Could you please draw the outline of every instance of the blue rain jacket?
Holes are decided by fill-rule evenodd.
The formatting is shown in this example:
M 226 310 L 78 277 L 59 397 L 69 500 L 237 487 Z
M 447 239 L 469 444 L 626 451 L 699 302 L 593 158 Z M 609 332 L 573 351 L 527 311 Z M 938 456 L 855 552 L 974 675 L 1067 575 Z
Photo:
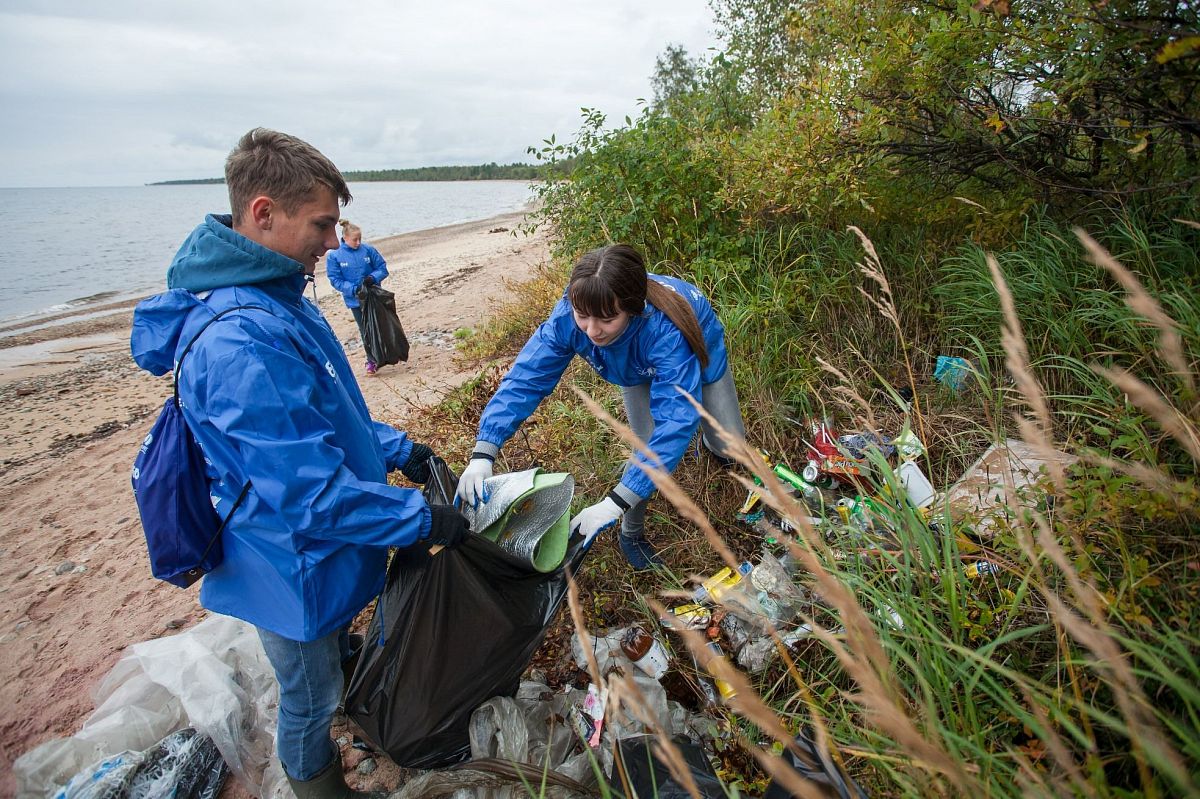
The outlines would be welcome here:
M 213 504 L 223 516 L 247 480 L 253 485 L 223 533 L 224 561 L 202 580 L 201 605 L 298 641 L 314 640 L 345 626 L 383 587 L 388 546 L 406 547 L 430 534 L 430 511 L 419 491 L 387 485 L 387 472 L 406 464 L 413 447 L 404 434 L 372 419 L 339 341 L 315 306 L 303 296 L 305 282 L 301 265 L 232 231 L 230 217 L 209 216 L 186 240 L 168 271 L 168 290 L 136 306 L 130 346 L 136 363 L 157 376 L 172 370 L 183 349 L 204 321 L 222 310 L 243 304 L 263 308 L 234 311 L 208 328 L 189 352 L 178 381 L 184 416 L 206 458 Z
M 669 471 L 676 468 L 699 424 L 699 415 L 687 398 L 676 390 L 677 385 L 700 402 L 703 386 L 721 379 L 728 366 L 723 327 L 707 299 L 694 285 L 672 277 L 650 274 L 652 278 L 684 296 L 693 308 L 703 333 L 709 357 L 708 367 L 702 371 L 699 361 L 680 331 L 665 313 L 647 303 L 644 313 L 632 318 L 620 337 L 603 347 L 595 346 L 575 323 L 566 293 L 526 344 L 482 414 L 478 439 L 501 447 L 547 395 L 552 392 L 572 358 L 578 354 L 605 380 L 619 386 L 650 384 L 650 407 L 655 426 L 648 444 Z M 642 498 L 649 497 L 655 489 L 650 479 L 640 468 L 628 470 L 620 483 Z M 634 456 L 640 464 L 647 460 L 639 453 Z
M 378 286 L 389 275 L 385 260 L 377 250 L 369 244 L 361 242 L 358 248 L 352 249 L 343 241 L 339 248 L 326 254 L 326 268 L 327 276 L 333 288 L 341 293 L 348 308 L 360 307 L 355 293 L 365 277 L 370 275 Z

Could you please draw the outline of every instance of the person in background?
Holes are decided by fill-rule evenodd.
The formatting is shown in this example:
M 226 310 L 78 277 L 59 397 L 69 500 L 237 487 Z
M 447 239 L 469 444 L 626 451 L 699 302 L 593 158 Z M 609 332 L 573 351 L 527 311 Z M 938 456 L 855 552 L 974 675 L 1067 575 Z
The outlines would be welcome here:
M 389 547 L 457 545 L 468 536 L 467 520 L 451 506 L 428 505 L 418 490 L 388 485 L 388 472 L 398 470 L 416 484 L 429 479 L 431 450 L 371 416 L 339 340 L 303 290 L 320 257 L 337 244 L 338 207 L 352 198 L 339 170 L 313 146 L 286 134 L 257 127 L 244 135 L 227 158 L 225 170 L 233 215 L 208 215 L 182 245 L 167 273 L 168 291 L 140 303 L 135 310 L 130 349 L 137 364 L 157 376 L 169 372 L 197 331 L 217 314 L 230 310 L 195 340 L 178 380 L 179 399 L 187 425 L 205 456 L 214 508 L 224 517 L 243 486 L 250 484 L 244 500 L 232 513 L 223 532 L 224 561 L 203 578 L 199 602 L 208 609 L 254 624 L 280 686 L 276 751 L 298 799 L 341 799 L 367 796 L 346 787 L 338 746 L 330 738 L 331 721 L 342 696 L 350 621 L 383 589 Z
M 326 271 L 330 284 L 342 294 L 346 305 L 352 312 L 365 348 L 366 337 L 362 309 L 356 295 L 361 285 L 380 284 L 388 275 L 387 265 L 383 257 L 372 245 L 362 242 L 362 228 L 343 218 L 340 223 L 342 230 L 340 246 L 326 254 Z M 364 366 L 368 375 L 376 374 L 378 366 L 368 357 Z
M 456 500 L 474 505 L 487 500 L 483 483 L 490 475 L 499 449 L 555 387 L 574 355 L 582 356 L 602 378 L 621 387 L 629 425 L 671 471 L 677 466 L 700 423 L 700 414 L 678 388 L 697 399 L 722 427 L 744 438 L 744 425 L 728 360 L 723 327 L 705 296 L 693 285 L 677 278 L 647 273 L 641 253 L 629 245 L 615 244 L 590 251 L 577 262 L 561 301 L 531 337 L 483 411 L 474 451 L 459 483 Z M 643 470 L 646 458 L 638 452 L 626 465 L 620 482 L 601 501 L 581 511 L 569 526 L 588 539 L 621 521 L 620 546 L 628 562 L 639 571 L 662 563 L 644 536 L 646 506 L 655 486 Z M 728 454 L 706 422 L 702 433 L 705 446 L 724 461 Z

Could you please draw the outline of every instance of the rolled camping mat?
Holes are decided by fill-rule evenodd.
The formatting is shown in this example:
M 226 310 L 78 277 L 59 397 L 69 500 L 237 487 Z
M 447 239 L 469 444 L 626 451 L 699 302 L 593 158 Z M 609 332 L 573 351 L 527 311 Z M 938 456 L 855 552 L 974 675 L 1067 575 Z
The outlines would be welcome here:
M 574 488 L 573 478 L 568 473 L 546 473 L 537 468 L 520 472 L 495 476 L 484 482 L 490 499 L 476 509 L 467 507 L 463 512 L 471 523 L 472 530 L 500 546 L 515 556 L 529 562 L 537 572 L 548 573 L 560 567 L 565 557 L 569 536 L 569 510 Z

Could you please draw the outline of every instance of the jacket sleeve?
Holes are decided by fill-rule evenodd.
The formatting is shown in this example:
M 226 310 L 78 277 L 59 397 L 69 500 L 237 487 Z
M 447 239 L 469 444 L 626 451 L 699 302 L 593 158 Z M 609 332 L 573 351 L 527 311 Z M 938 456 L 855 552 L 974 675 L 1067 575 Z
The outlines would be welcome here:
M 370 273 L 376 285 L 380 285 L 389 275 L 386 262 L 377 249 L 370 245 L 362 245 L 368 247 L 373 256 L 373 262 L 376 266 Z
M 550 318 L 541 324 L 524 346 L 497 391 L 487 404 L 481 417 L 478 439 L 501 447 L 534 411 L 544 398 L 552 392 L 575 353 L 566 339 L 562 316 L 562 306 L 568 303 L 563 299 L 556 307 Z
M 355 284 L 345 279 L 342 269 L 338 260 L 327 255 L 326 260 L 326 271 L 328 280 L 335 290 L 339 291 L 345 297 L 353 296 L 356 286 Z
M 234 449 L 264 516 L 252 520 L 253 524 L 274 526 L 280 534 L 373 546 L 408 546 L 430 533 L 430 511 L 419 491 L 387 485 L 384 470 L 380 469 L 377 479 L 364 479 L 349 468 L 350 455 L 343 447 L 354 440 L 347 436 L 345 419 L 340 426 L 325 416 L 315 392 L 313 363 L 287 341 L 266 343 L 251 337 L 211 361 L 219 373 L 238 376 L 235 380 L 207 380 L 198 413 Z M 395 460 L 412 447 L 394 430 L 386 442 L 381 441 L 386 460 Z M 381 438 L 378 424 L 372 423 L 362 434 Z
M 377 438 L 384 453 L 386 468 L 388 472 L 401 468 L 407 463 L 413 448 L 413 443 L 409 441 L 405 432 L 400 431 L 388 424 L 374 420 L 371 421 Z
M 699 402 L 701 398 L 701 372 L 699 362 L 678 330 L 672 325 L 668 333 L 657 338 L 651 347 L 649 357 L 656 370 L 650 389 L 650 410 L 655 426 L 647 445 L 658 456 L 667 472 L 672 472 L 681 460 L 699 424 L 699 413 L 688 399 L 677 389 L 682 389 Z M 632 468 L 622 477 L 621 485 L 643 498 L 649 497 L 655 490 L 654 484 L 641 468 Z M 639 452 L 634 455 L 636 465 L 650 462 Z

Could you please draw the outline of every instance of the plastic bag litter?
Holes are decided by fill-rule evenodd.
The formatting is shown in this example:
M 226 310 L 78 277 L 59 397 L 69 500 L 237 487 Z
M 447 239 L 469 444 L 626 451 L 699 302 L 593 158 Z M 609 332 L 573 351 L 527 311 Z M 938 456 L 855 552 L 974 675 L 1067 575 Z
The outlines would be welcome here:
M 627 788 L 614 778 L 614 788 L 619 789 L 629 799 L 693 799 L 693 795 L 688 788 L 677 781 L 670 769 L 658 756 L 655 750 L 658 745 L 654 736 L 642 735 L 624 738 L 619 741 L 619 753 L 623 772 L 629 783 Z M 703 749 L 698 744 L 686 739 L 672 741 L 678 749 L 702 799 L 726 799 L 727 793 L 717 776 Z
M 707 726 L 678 703 L 667 699 L 666 691 L 660 682 L 639 669 L 623 652 L 621 643 L 629 627 L 608 629 L 603 635 L 590 636 L 592 650 L 601 675 L 607 676 L 616 670 L 625 675 L 624 679 L 631 680 L 641 696 L 644 704 L 650 710 L 658 726 L 675 734 L 682 734 L 695 738 L 702 737 L 699 731 Z M 605 725 L 605 735 L 618 739 L 645 732 L 645 726 L 637 720 L 610 714 Z M 577 667 L 587 670 L 587 659 L 579 634 L 572 635 L 572 654 Z M 606 761 L 606 768 L 612 761 Z
M 470 760 L 436 771 L 429 771 L 410 779 L 391 799 L 421 799 L 453 795 L 454 799 L 523 799 L 531 794 L 526 783 L 539 795 L 545 779 L 547 797 L 596 796 L 598 791 L 597 767 L 604 775 L 613 775 L 613 742 L 625 737 L 644 734 L 645 726 L 629 720 L 611 718 L 605 727 L 598 749 L 586 749 L 569 719 L 584 704 L 587 692 L 576 688 L 555 692 L 539 682 L 523 681 L 515 697 L 495 697 L 473 712 L 470 722 Z M 657 692 L 653 691 L 654 680 L 639 673 L 635 684 L 647 697 L 665 730 L 678 740 L 701 738 L 697 730 L 708 726 L 703 717 L 689 715 L 678 703 L 668 702 L 660 686 Z M 609 783 L 616 784 L 617 778 L 614 774 Z
M 933 378 L 955 391 L 961 390 L 964 386 L 968 377 L 974 371 L 971 362 L 961 357 L 939 355 L 936 360 Z
M 867 799 L 867 795 L 831 756 L 827 750 L 821 749 L 811 737 L 811 729 L 800 732 L 794 739 L 792 748 L 785 751 L 782 759 L 804 780 L 823 786 L 825 795 L 839 799 Z M 793 795 L 779 780 L 775 780 L 768 787 L 763 799 L 789 799 Z
M 394 294 L 375 284 L 363 284 L 355 294 L 362 307 L 364 345 L 368 359 L 378 366 L 390 365 L 409 360 L 409 343 L 397 314 Z
M 75 775 L 61 790 L 54 794 L 54 799 L 170 799 L 186 797 L 190 799 L 217 799 L 229 770 L 211 738 L 187 727 L 167 736 L 152 747 L 142 752 L 125 752 L 106 758 Z
M 432 555 L 420 546 L 398 550 L 389 565 L 387 583 L 377 605 L 345 702 L 346 712 L 374 747 L 387 753 L 397 764 L 411 768 L 435 768 L 463 760 L 470 754 L 469 725 L 471 713 L 491 697 L 516 694 L 521 677 L 567 592 L 567 568 L 576 569 L 584 554 L 578 539 L 567 555 L 567 566 L 541 574 L 483 537 L 474 534 L 461 546 Z M 435 459 L 425 493 L 431 503 L 447 503 L 452 499 L 456 480 L 442 459 Z
M 253 626 L 225 616 L 213 616 L 192 628 L 175 635 L 133 644 L 93 691 L 97 707 L 74 736 L 48 741 L 19 757 L 13 765 L 19 796 L 44 797 L 58 791 L 72 776 L 103 759 L 121 753 L 146 751 L 171 733 L 190 726 L 210 737 L 233 773 L 256 795 L 269 796 L 286 784 L 273 752 L 278 690 L 275 678 Z

